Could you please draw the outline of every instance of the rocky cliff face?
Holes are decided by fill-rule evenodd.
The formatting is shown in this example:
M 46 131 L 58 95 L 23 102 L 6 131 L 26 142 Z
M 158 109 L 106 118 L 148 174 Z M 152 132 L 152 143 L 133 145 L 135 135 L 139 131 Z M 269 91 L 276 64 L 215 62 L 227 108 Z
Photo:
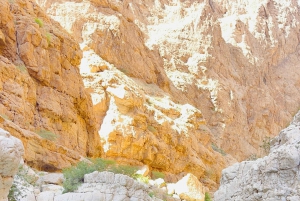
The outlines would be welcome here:
M 219 172 L 227 164 L 222 155 L 212 150 L 211 143 L 212 133 L 208 127 L 201 111 L 196 106 L 201 102 L 189 100 L 191 94 L 187 95 L 170 78 L 167 62 L 172 58 L 161 52 L 154 44 L 149 45 L 150 29 L 146 28 L 155 22 L 149 19 L 158 5 L 151 2 L 141 3 L 134 1 L 130 2 L 100 1 L 42 1 L 36 1 L 47 10 L 47 14 L 56 20 L 72 34 L 80 44 L 83 54 L 81 66 L 81 72 L 84 78 L 85 85 L 91 93 L 100 134 L 102 140 L 105 157 L 112 158 L 121 162 L 137 165 L 146 164 L 155 169 L 176 174 L 184 172 L 191 172 L 203 181 L 209 187 L 215 187 L 219 179 Z M 178 48 L 174 46 L 174 50 Z
M 25 161 L 35 168 L 52 171 L 66 167 L 78 160 L 80 156 L 93 155 L 99 155 L 100 151 L 98 146 L 99 136 L 95 131 L 95 127 L 90 96 L 86 93 L 79 72 L 79 66 L 82 54 L 78 44 L 74 42 L 73 38 L 62 29 L 59 24 L 48 18 L 35 2 L 18 0 L 8 1 L 2 0 L 0 7 L 0 104 L 0 127 L 5 128 L 13 135 L 21 139 L 25 148 Z
M 263 158 L 258 159 L 255 161 L 246 161 L 229 167 L 222 171 L 222 177 L 220 189 L 215 194 L 215 200 L 220 201 L 231 200 L 229 201 L 248 200 L 284 200 L 295 201 L 300 199 L 299 178 L 299 172 L 300 154 L 299 145 L 300 139 L 299 135 L 300 121 L 300 112 L 298 112 L 289 126 L 280 132 L 278 137 L 274 138 L 271 142 L 271 151 L 269 155 Z
M 281 1 L 277 0 L 253 1 L 202 0 L 198 1 L 160 0 L 153 1 L 81 0 L 74 1 L 64 0 L 35 0 L 45 10 L 51 19 L 31 0 L 12 0 L 1 3 L 0 34 L 0 115 L 0 125 L 23 141 L 25 148 L 25 160 L 29 165 L 45 170 L 53 171 L 63 168 L 80 159 L 80 156 L 100 156 L 100 140 L 103 147 L 103 156 L 124 163 L 136 165 L 146 164 L 154 169 L 171 173 L 169 180 L 176 180 L 179 173 L 192 172 L 210 189 L 215 188 L 220 178 L 220 170 L 232 161 L 231 156 L 225 157 L 216 152 L 212 148 L 226 155 L 220 147 L 238 159 L 243 159 L 253 154 L 262 155 L 260 146 L 265 137 L 275 135 L 286 123 L 298 108 L 300 94 L 298 90 L 300 69 L 298 60 L 299 48 L 299 6 L 296 0 Z M 92 103 L 84 85 L 92 96 Z M 78 71 L 82 72 L 84 84 Z M 63 26 L 69 33 L 63 32 Z
M 79 41 L 84 53 L 83 61 L 90 65 L 92 72 L 102 71 L 106 69 L 105 61 L 112 64 L 129 76 L 142 79 L 148 83 L 156 84 L 163 90 L 168 93 L 171 100 L 175 100 L 179 103 L 188 103 L 195 107 L 200 109 L 212 132 L 214 142 L 239 159 L 244 159 L 254 153 L 261 155 L 260 146 L 265 136 L 274 136 L 288 121 L 297 109 L 300 97 L 297 87 L 299 83 L 298 49 L 299 21 L 298 4 L 296 0 L 289 0 L 284 2 L 277 0 L 253 1 L 200 1 L 134 1 L 118 1 L 110 0 L 88 1 L 76 1 L 36 0 L 52 18 L 60 22 Z M 99 56 L 97 65 L 89 58 Z

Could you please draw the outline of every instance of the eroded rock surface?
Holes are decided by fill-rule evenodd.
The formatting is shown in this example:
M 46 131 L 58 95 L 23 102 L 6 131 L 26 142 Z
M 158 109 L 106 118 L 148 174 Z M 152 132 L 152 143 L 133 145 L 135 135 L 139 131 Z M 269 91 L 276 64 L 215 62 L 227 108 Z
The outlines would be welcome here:
M 181 104 L 173 102 L 162 89 L 153 84 L 148 84 L 140 80 L 131 78 L 118 71 L 112 69 L 111 71 L 106 71 L 96 74 L 83 75 L 86 88 L 91 92 L 96 114 L 96 118 L 101 126 L 99 130 L 103 144 L 104 157 L 112 158 L 120 162 L 135 165 L 147 164 L 150 168 L 175 174 L 187 173 L 191 173 L 204 182 L 207 187 L 214 188 L 219 181 L 221 169 L 225 167 L 227 162 L 221 154 L 212 150 L 211 143 L 211 133 L 202 115 L 201 111 L 189 104 Z
M 96 156 L 100 154 L 99 137 L 96 131 L 94 119 L 92 112 L 92 103 L 90 97 L 85 91 L 78 67 L 82 56 L 79 46 L 69 34 L 65 32 L 60 25 L 49 18 L 44 13 L 34 1 L 13 0 L 15 1 L 1 1 L 0 8 L 0 28 L 1 32 L 0 53 L 0 125 L 22 141 L 26 150 L 24 160 L 30 165 L 42 170 L 54 171 L 69 166 L 83 156 L 92 155 Z
M 6 131 L 1 128 L 0 129 L 0 201 L 8 201 L 7 197 L 9 193 L 10 187 L 12 186 L 13 180 L 14 175 L 17 173 L 20 162 L 24 153 L 24 148 L 21 141 L 18 139 L 12 136 Z
M 126 0 L 122 1 L 108 0 L 91 1 L 81 0 L 77 1 L 37 0 L 52 18 L 60 22 L 79 41 L 84 52 L 84 58 L 85 64 L 90 65 L 93 72 L 107 70 L 106 62 L 110 63 L 130 76 L 142 79 L 148 83 L 152 83 L 169 93 L 170 99 L 190 104 L 201 111 L 213 135 L 213 141 L 238 159 L 244 159 L 255 153 L 260 156 L 263 152 L 260 148 L 264 136 L 274 136 L 289 120 L 299 107 L 300 97 L 298 76 L 300 72 L 298 57 L 299 51 L 299 6 L 297 0 L 290 0 L 283 2 L 279 0 L 252 1 L 248 0 L 242 2 L 222 0 L 210 1 L 195 1 L 181 0 L 167 1 L 163 0 L 151 1 Z M 89 58 L 98 56 L 99 63 L 95 64 Z
M 280 132 L 278 137 L 274 138 L 271 142 L 271 151 L 269 155 L 263 158 L 258 159 L 255 161 L 247 161 L 235 164 L 222 171 L 221 185 L 218 191 L 214 195 L 215 201 L 234 201 L 247 200 L 251 201 L 258 200 L 266 200 L 264 201 L 278 200 L 295 201 L 300 199 L 299 177 L 300 149 L 299 142 L 300 144 L 300 111 L 295 116 L 291 124 L 285 129 Z

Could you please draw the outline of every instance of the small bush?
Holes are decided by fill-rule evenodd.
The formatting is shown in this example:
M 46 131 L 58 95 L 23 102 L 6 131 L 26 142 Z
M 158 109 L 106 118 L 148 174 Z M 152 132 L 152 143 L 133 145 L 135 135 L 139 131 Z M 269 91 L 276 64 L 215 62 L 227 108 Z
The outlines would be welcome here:
M 272 138 L 268 137 L 265 137 L 263 140 L 262 146 L 261 144 L 260 147 L 261 148 L 264 150 L 265 154 L 269 154 L 271 146 L 271 142 Z
M 6 120 L 10 120 L 8 116 L 4 114 L 0 114 L 1 117 Z
M 18 69 L 23 73 L 27 72 L 27 67 L 26 69 L 25 65 L 18 65 L 16 66 L 17 68 Z
M 164 179 L 165 178 L 165 174 L 161 172 L 156 171 L 152 171 L 152 179 L 155 179 L 153 180 L 160 178 Z
M 138 171 L 138 168 L 133 166 L 125 165 L 113 165 L 115 166 L 111 166 L 107 171 L 110 171 L 116 174 L 122 174 L 132 177 L 135 175 L 136 171 Z
M 40 28 L 42 28 L 44 24 L 42 20 L 38 18 L 35 18 L 35 22 L 39 25 Z
M 51 141 L 55 141 L 57 139 L 57 135 L 54 133 L 50 131 L 46 130 L 40 130 L 35 132 L 43 138 Z
M 89 163 L 82 161 L 80 162 L 75 166 L 70 167 L 63 170 L 64 177 L 65 179 L 63 183 L 64 191 L 64 193 L 71 192 L 75 191 L 82 182 L 83 184 L 84 179 L 84 175 L 87 174 L 91 173 L 95 171 L 103 171 L 107 169 L 110 165 L 114 164 L 114 162 L 109 160 L 98 159 L 94 159 Z
M 248 161 L 254 161 L 258 159 L 259 158 L 256 154 L 252 154 L 245 160 Z
M 224 156 L 228 155 L 227 154 L 226 152 L 217 146 L 213 143 L 212 142 L 211 146 L 214 151 L 218 152 Z
M 209 193 L 206 192 L 205 195 L 205 201 L 212 201 L 210 196 Z
M 154 127 L 150 125 L 148 125 L 147 128 L 150 132 L 155 133 L 157 132 L 157 129 Z
M 149 183 L 149 179 L 148 177 L 144 177 L 141 175 L 134 174 L 138 169 L 138 167 L 125 165 L 116 165 L 115 161 L 98 158 L 99 159 L 94 159 L 89 161 L 91 162 L 89 163 L 82 161 L 71 167 L 63 170 L 64 177 L 65 179 L 63 185 L 64 189 L 64 193 L 71 192 L 77 190 L 78 186 L 84 182 L 84 175 L 87 174 L 97 171 L 101 172 L 102 171 L 108 171 L 112 172 L 116 174 L 123 174 L 131 177 L 137 180 L 145 183 Z
M 17 201 L 17 196 L 18 198 L 21 194 L 21 191 L 18 189 L 16 184 L 14 183 L 13 183 L 9 191 L 8 197 L 8 201 Z
M 95 167 L 85 162 L 79 162 L 75 167 L 71 167 L 63 170 L 64 177 L 65 179 L 63 183 L 64 191 L 63 193 L 72 192 L 76 190 L 81 183 L 83 183 L 85 173 L 86 174 L 91 173 L 97 170 Z
M 149 177 L 146 177 L 142 175 L 138 174 L 134 174 L 132 177 L 138 181 L 142 182 L 146 184 L 149 184 Z
M 49 47 L 52 41 L 52 36 L 48 31 L 46 34 L 46 38 L 48 45 Z
M 25 197 L 26 193 L 25 193 L 27 189 L 30 185 L 32 183 L 35 181 L 35 178 L 32 176 L 28 174 L 28 169 L 23 168 L 23 167 L 24 166 L 20 165 L 17 173 L 14 177 L 14 180 L 12 185 L 9 191 L 8 197 L 8 201 L 18 201 Z
M 155 193 L 153 192 L 149 192 L 148 194 L 152 199 L 155 195 Z

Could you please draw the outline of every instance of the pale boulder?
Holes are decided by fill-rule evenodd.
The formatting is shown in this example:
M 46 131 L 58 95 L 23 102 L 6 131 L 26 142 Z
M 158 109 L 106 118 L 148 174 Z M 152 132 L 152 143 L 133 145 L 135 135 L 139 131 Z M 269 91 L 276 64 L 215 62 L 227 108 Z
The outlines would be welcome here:
M 188 174 L 176 183 L 175 189 L 175 193 L 178 194 L 181 199 L 188 201 L 204 201 L 205 195 L 204 196 L 205 192 L 203 190 L 203 186 L 195 176 L 189 173 Z
M 17 172 L 21 159 L 24 153 L 24 149 L 21 141 L 18 139 L 12 136 L 6 131 L 1 128 L 0 129 L 0 201 L 7 201 L 7 197 L 8 193 L 13 181 L 13 177 Z
M 149 173 L 149 168 L 146 164 L 145 166 L 143 166 L 135 173 L 143 176 L 147 176 Z
M 64 179 L 63 174 L 61 173 L 50 173 L 41 177 L 42 182 L 46 184 L 54 184 L 61 185 L 63 183 Z

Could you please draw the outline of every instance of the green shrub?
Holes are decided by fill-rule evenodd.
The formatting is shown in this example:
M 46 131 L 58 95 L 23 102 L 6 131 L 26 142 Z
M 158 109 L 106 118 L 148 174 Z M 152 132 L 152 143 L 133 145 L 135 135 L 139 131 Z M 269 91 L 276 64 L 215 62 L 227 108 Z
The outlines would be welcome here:
M 87 174 L 91 173 L 95 171 L 103 171 L 107 169 L 109 165 L 111 165 L 115 163 L 112 161 L 100 159 L 94 159 L 89 163 L 82 161 L 80 162 L 75 166 L 70 167 L 63 170 L 64 177 L 65 179 L 63 183 L 64 191 L 64 193 L 68 192 L 72 192 L 77 189 L 80 184 L 83 183 L 84 179 L 84 175 Z
M 263 140 L 262 145 L 260 145 L 260 149 L 261 147 L 264 151 L 266 155 L 267 154 L 268 155 L 270 151 L 271 146 L 271 142 L 272 138 L 268 137 L 265 137 Z
M 147 128 L 150 132 L 155 133 L 157 132 L 157 129 L 154 127 L 150 125 L 148 125 Z
M 64 191 L 63 193 L 72 192 L 76 190 L 81 183 L 83 183 L 84 175 L 90 173 L 91 173 L 97 169 L 93 166 L 85 162 L 79 162 L 75 167 L 71 167 L 63 170 L 64 177 L 65 179 L 63 183 Z
M 40 28 L 43 27 L 44 24 L 42 20 L 38 18 L 35 18 L 35 22 L 39 25 Z
M 206 192 L 205 195 L 205 201 L 212 201 L 210 196 L 209 193 Z
M 245 160 L 248 161 L 254 161 L 258 159 L 259 158 L 256 154 L 252 154 Z
M 35 177 L 28 174 L 28 169 L 23 168 L 23 167 L 24 166 L 20 165 L 17 173 L 14 177 L 14 180 L 12 185 L 9 191 L 8 197 L 8 201 L 19 201 L 20 199 L 25 197 L 25 195 L 24 193 L 29 186 L 36 181 Z
M 97 171 L 101 172 L 102 171 L 108 171 L 112 172 L 116 174 L 123 174 L 131 177 L 137 180 L 145 183 L 149 183 L 149 179 L 148 177 L 144 177 L 141 175 L 134 174 L 138 169 L 138 167 L 126 165 L 119 165 L 115 163 L 115 161 L 98 158 L 99 159 L 94 159 L 89 161 L 89 163 L 87 162 L 82 161 L 71 167 L 63 170 L 64 177 L 65 179 L 63 183 L 64 191 L 64 193 L 71 192 L 77 190 L 78 186 L 84 182 L 84 175 L 87 174 Z
M 18 198 L 21 194 L 21 191 L 18 189 L 16 184 L 14 183 L 13 183 L 9 191 L 8 197 L 8 201 L 17 201 L 17 196 Z
M 10 120 L 8 116 L 4 114 L 0 114 L 1 117 L 6 120 Z
M 52 36 L 48 31 L 46 34 L 46 38 L 48 45 L 49 47 L 52 41 Z
M 149 177 L 146 177 L 142 175 L 138 174 L 134 174 L 132 177 L 138 181 L 142 182 L 146 184 L 149 184 Z
M 133 177 L 138 169 L 138 168 L 134 166 L 124 165 L 115 165 L 113 166 L 112 166 L 106 171 L 110 171 L 116 174 L 123 174 L 128 176 Z
M 25 65 L 18 65 L 16 66 L 17 68 L 18 69 L 23 73 L 27 72 L 27 67 L 26 69 Z
M 57 135 L 54 133 L 50 131 L 46 130 L 40 130 L 35 132 L 43 138 L 51 141 L 55 141 L 57 139 Z
M 152 199 L 155 195 L 155 193 L 153 192 L 149 192 L 148 194 Z
M 152 171 L 152 179 L 155 179 L 153 180 L 160 178 L 164 179 L 165 178 L 165 174 L 161 172 L 156 171 Z
M 227 154 L 226 152 L 217 146 L 213 143 L 212 142 L 211 146 L 214 151 L 218 152 L 224 156 L 228 155 Z

